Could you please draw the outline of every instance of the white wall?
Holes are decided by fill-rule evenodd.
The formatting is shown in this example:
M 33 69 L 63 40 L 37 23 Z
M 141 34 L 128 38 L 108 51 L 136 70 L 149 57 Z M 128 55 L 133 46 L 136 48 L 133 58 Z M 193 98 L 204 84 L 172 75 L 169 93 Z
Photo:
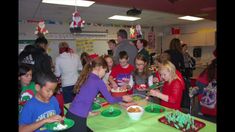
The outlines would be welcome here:
M 47 23 L 46 28 L 49 32 L 46 36 L 49 42 L 49 48 L 51 49 L 49 53 L 52 57 L 53 61 L 58 54 L 58 46 L 59 42 L 64 41 L 68 42 L 71 48 L 73 48 L 76 52 L 76 39 L 88 38 L 96 40 L 93 43 L 93 49 L 94 49 L 93 53 L 96 53 L 100 55 L 105 54 L 107 54 L 108 47 L 107 42 L 110 39 L 115 39 L 116 41 L 117 35 L 117 31 L 122 28 L 126 30 L 128 33 L 128 37 L 129 35 L 129 28 L 117 27 L 112 27 L 94 26 L 90 26 L 86 25 L 83 30 L 84 31 L 98 31 L 103 32 L 107 31 L 109 33 L 105 36 L 98 37 L 80 36 L 74 36 L 73 39 L 63 39 L 65 38 L 57 39 L 51 39 L 47 37 L 50 34 L 66 34 L 71 35 L 69 29 L 69 25 L 61 24 L 48 24 Z M 38 37 L 33 33 L 36 29 L 37 23 L 19 23 L 19 40 L 34 40 Z M 150 28 L 143 28 L 142 26 L 142 32 L 144 33 L 145 39 L 147 39 L 147 35 L 150 30 Z M 158 42 L 157 37 L 157 33 L 161 31 L 156 28 L 153 29 L 156 33 L 156 40 L 155 45 Z M 19 45 L 19 50 L 23 48 L 26 45 Z M 78 54 L 80 54 L 79 51 Z
M 174 26 L 170 26 L 162 27 L 163 35 L 163 40 L 166 35 L 170 35 L 171 33 L 171 28 L 174 27 L 179 27 L 180 29 L 181 34 L 192 32 L 199 32 L 205 30 L 216 30 L 216 22 L 196 22 L 195 24 L 181 25 Z M 214 59 L 213 53 L 214 49 L 215 51 L 216 45 L 212 45 L 214 46 L 200 46 L 202 49 L 202 57 L 197 59 L 197 63 L 203 65 L 205 65 L 211 62 L 212 59 Z M 189 45 L 188 47 L 190 55 L 193 55 L 193 48 L 198 47 L 196 46 L 191 46 Z M 162 45 L 163 51 L 169 48 L 169 43 L 164 43 L 164 41 Z M 157 47 L 160 47 L 160 43 L 156 43 L 158 44 Z

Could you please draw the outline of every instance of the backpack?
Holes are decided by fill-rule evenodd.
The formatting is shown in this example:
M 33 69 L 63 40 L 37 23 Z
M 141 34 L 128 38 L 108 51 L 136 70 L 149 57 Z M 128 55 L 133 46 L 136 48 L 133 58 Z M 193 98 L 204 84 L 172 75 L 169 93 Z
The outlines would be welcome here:
M 209 83 L 207 87 L 205 87 L 203 91 L 203 95 L 200 102 L 201 105 L 210 109 L 214 109 L 216 107 L 217 99 L 217 84 L 216 80 L 213 80 L 213 81 Z

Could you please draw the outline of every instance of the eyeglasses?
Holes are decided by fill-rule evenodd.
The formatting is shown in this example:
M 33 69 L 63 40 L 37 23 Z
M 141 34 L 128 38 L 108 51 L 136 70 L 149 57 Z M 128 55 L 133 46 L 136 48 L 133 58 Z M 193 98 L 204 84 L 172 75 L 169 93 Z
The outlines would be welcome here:
M 136 66 L 144 66 L 144 64 L 136 64 Z

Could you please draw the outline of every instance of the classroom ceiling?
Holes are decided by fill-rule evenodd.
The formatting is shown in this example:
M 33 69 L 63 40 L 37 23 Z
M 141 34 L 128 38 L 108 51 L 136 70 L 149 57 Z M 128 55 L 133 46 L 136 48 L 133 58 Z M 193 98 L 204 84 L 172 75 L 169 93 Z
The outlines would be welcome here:
M 107 24 L 120 24 L 131 25 L 140 24 L 146 26 L 165 26 L 174 25 L 195 23 L 199 23 L 199 21 L 195 22 L 177 19 L 177 17 L 184 15 L 190 15 L 202 17 L 207 19 L 201 21 L 201 22 L 210 21 L 216 21 L 216 0 L 93 0 L 97 2 L 89 7 L 76 7 L 79 11 L 83 20 L 90 23 Z M 59 21 L 66 21 L 68 22 L 72 20 L 72 14 L 76 8 L 73 6 L 67 6 L 51 4 L 46 4 L 41 2 L 41 0 L 19 0 L 19 20 L 39 20 L 41 19 Z M 142 13 L 138 16 L 142 19 L 132 22 L 122 21 L 117 21 L 106 19 L 113 15 L 126 15 L 126 11 L 134 7 L 142 10 Z

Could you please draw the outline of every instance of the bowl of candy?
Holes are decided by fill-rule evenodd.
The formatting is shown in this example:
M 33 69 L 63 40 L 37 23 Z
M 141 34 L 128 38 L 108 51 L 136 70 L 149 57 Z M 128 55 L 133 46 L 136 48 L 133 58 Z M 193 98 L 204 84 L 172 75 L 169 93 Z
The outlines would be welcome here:
M 133 106 L 129 106 L 127 109 L 128 116 L 133 120 L 137 121 L 138 120 L 141 118 L 144 112 L 144 110 L 141 106 L 135 105 L 131 105 Z
M 127 94 L 127 89 L 126 88 L 122 88 L 118 87 L 117 89 L 112 88 L 111 91 L 112 96 L 117 97 L 121 97 Z

